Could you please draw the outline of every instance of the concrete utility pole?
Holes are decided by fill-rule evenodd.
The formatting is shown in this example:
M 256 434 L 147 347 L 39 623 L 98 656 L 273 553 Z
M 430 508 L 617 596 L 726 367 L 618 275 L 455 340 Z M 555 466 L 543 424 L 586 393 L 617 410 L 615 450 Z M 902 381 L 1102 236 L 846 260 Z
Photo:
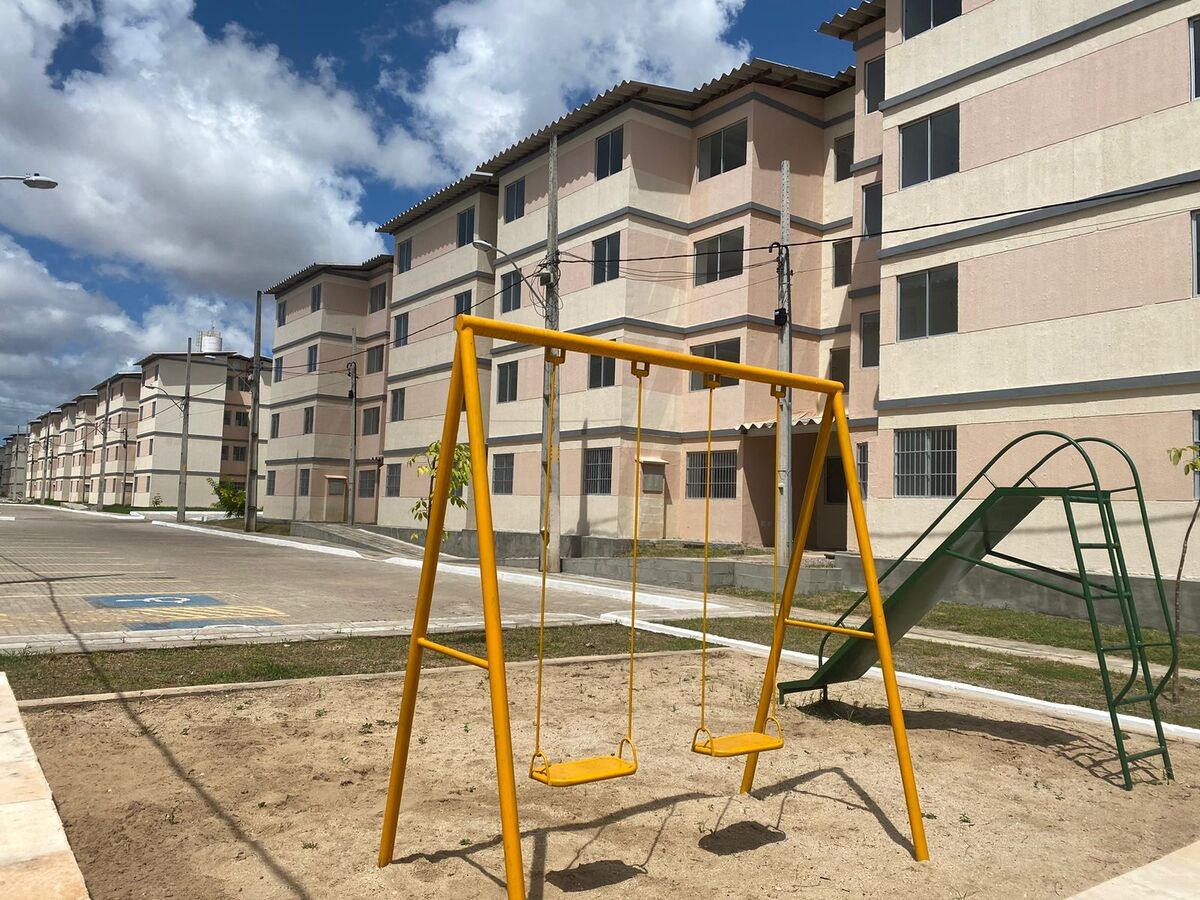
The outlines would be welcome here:
M 128 505 L 129 500 L 128 493 L 128 483 L 129 479 L 128 472 L 129 461 L 128 446 L 128 427 L 121 427 L 122 443 L 121 442 L 122 457 L 121 503 L 121 505 Z
M 541 526 L 544 535 L 548 533 L 547 572 L 561 572 L 561 518 L 559 484 L 560 480 L 559 466 L 561 427 L 558 387 L 551 391 L 553 364 L 546 362 L 544 368 L 543 403 L 542 490 L 549 493 L 548 519 L 543 510 Z M 558 290 L 560 270 L 558 244 L 558 138 L 556 133 L 551 135 L 548 156 L 547 247 L 546 272 L 543 278 L 545 289 L 544 319 L 547 330 L 559 330 L 559 295 Z M 550 409 L 555 411 L 552 430 L 550 424 Z M 555 448 L 554 454 L 550 453 L 550 447 Z
M 357 329 L 352 329 L 351 360 L 347 364 L 346 368 L 350 381 L 349 396 L 351 411 L 351 420 L 349 472 L 347 487 L 347 522 L 351 525 L 355 524 L 356 481 L 357 475 L 357 431 L 358 427 L 357 412 L 357 354 L 358 350 Z
M 260 369 L 262 306 L 262 290 L 256 291 L 256 308 L 253 359 L 251 367 L 251 393 L 250 436 L 248 454 L 248 474 L 246 485 L 245 532 L 255 533 L 257 529 L 257 482 L 261 370 Z
M 792 340 L 791 329 L 792 313 L 790 249 L 790 160 L 783 160 L 781 169 L 780 240 L 777 246 L 778 307 L 775 313 L 775 323 L 779 328 L 778 351 L 778 368 L 788 373 L 792 372 Z M 792 437 L 792 390 L 787 388 L 782 398 L 781 425 L 776 436 L 778 461 L 777 482 L 778 497 L 776 510 L 779 557 L 782 561 L 788 559 L 791 551 L 793 522 L 792 515 L 792 470 L 791 459 Z
M 96 506 L 97 511 L 103 510 L 104 502 L 108 425 L 111 406 L 111 378 L 105 381 L 105 404 L 103 424 L 101 429 L 94 429 L 94 435 L 101 436 L 100 450 L 99 487 Z
M 185 370 L 185 386 L 181 409 L 182 417 L 182 424 L 177 509 L 176 522 L 183 523 L 186 519 L 189 430 L 190 397 L 191 385 L 191 366 L 192 340 L 189 336 L 187 347 Z

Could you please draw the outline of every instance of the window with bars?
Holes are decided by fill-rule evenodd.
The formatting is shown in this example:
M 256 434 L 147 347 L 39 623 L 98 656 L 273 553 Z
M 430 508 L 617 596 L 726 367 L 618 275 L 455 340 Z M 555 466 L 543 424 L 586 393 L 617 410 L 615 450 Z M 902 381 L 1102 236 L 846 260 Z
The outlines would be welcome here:
M 736 499 L 737 465 L 737 450 L 718 450 L 711 453 L 711 499 Z M 706 480 L 705 463 L 708 453 L 704 451 L 687 453 L 685 476 L 685 497 L 691 499 L 703 499 L 705 495 Z
M 844 469 L 840 457 L 826 458 L 825 465 L 825 504 L 830 505 L 845 505 L 847 501 L 847 492 Z
M 454 315 L 469 314 L 472 309 L 472 292 L 469 290 L 454 294 Z
M 369 435 L 378 435 L 380 430 L 380 407 L 376 406 L 370 408 L 364 409 L 362 415 L 362 433 L 364 436 Z
M 401 464 L 388 464 L 386 467 L 385 482 L 385 497 L 399 497 L 401 490 L 401 478 L 402 468 Z
M 897 430 L 894 434 L 895 458 L 894 469 L 895 497 L 953 497 L 956 492 L 956 427 Z
M 402 421 L 405 417 L 405 388 L 393 389 L 390 394 L 390 421 Z
M 374 469 L 363 469 L 358 472 L 359 480 L 359 488 L 358 497 L 361 499 L 370 499 L 374 498 L 376 493 L 377 471 Z
M 503 453 L 493 455 L 493 479 L 492 488 L 493 494 L 511 495 L 513 492 L 515 461 L 514 453 Z
M 501 313 L 513 312 L 521 306 L 521 278 L 518 272 L 503 272 L 501 278 Z
M 393 317 L 393 346 L 398 347 L 406 346 L 408 344 L 409 322 L 409 314 L 406 312 Z
M 901 147 L 901 187 L 907 187 L 955 173 L 959 170 L 959 109 L 955 106 L 901 127 L 900 131 Z
M 746 163 L 747 153 L 748 123 L 745 119 L 699 139 L 698 145 L 698 180 L 704 180 L 742 166 Z
M 851 133 L 834 139 L 835 175 L 835 181 L 841 181 L 850 177 L 853 163 L 854 135 Z
M 524 216 L 525 209 L 525 179 L 523 177 L 508 184 L 505 188 L 504 221 L 508 224 Z
M 735 363 L 740 362 L 740 339 L 735 338 L 691 347 L 690 354 Z M 696 391 L 705 389 L 703 373 L 690 372 L 689 390 Z M 738 379 L 726 376 L 718 376 L 719 386 L 728 386 L 738 384 Z
M 410 270 L 412 266 L 412 242 L 410 238 L 396 243 L 396 261 L 397 273 L 401 274 Z
M 845 286 L 850 283 L 852 274 L 852 260 L 853 244 L 852 240 L 835 241 L 832 245 L 833 265 L 832 269 L 833 287 Z
M 596 179 L 599 180 L 621 171 L 623 167 L 623 126 L 596 138 Z
M 593 241 L 593 284 L 598 284 L 617 279 L 619 275 L 620 247 L 620 233 L 618 232 Z
M 473 206 L 459 212 L 457 218 L 457 247 L 463 247 L 471 243 L 474 238 L 475 226 L 475 210 Z
M 860 317 L 860 368 L 879 367 L 880 325 L 880 314 L 877 310 L 863 313 Z
M 611 386 L 615 384 L 615 358 L 596 355 L 589 355 L 589 378 L 588 385 L 589 389 Z
M 497 396 L 497 403 L 514 402 L 517 398 L 517 379 L 518 371 L 516 361 L 499 364 L 496 368 Z
M 585 452 L 583 477 L 584 485 L 584 493 L 588 495 L 607 495 L 612 493 L 612 448 L 607 446 L 602 448 L 587 448 Z
M 372 374 L 383 371 L 384 361 L 384 344 L 379 345 L 369 348 L 366 355 L 366 374 Z
M 701 285 L 741 275 L 743 271 L 744 228 L 737 228 L 709 239 L 697 242 L 694 246 L 695 264 L 695 285 Z
M 385 308 L 387 300 L 387 284 L 384 282 L 371 286 L 369 292 L 368 309 L 368 313 L 375 313 Z
M 903 340 L 925 337 L 957 331 L 958 285 L 957 263 L 903 276 L 898 279 L 898 339 Z
M 865 442 L 856 443 L 856 474 L 861 498 L 865 500 L 868 496 L 869 456 L 869 444 Z

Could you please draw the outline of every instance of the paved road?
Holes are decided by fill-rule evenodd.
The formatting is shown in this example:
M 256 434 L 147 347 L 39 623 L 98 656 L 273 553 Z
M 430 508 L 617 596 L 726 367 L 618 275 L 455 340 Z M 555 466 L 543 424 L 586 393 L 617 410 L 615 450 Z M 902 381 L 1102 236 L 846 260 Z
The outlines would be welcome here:
M 98 647 L 105 642 L 179 642 L 199 636 L 263 634 L 313 636 L 335 629 L 360 633 L 386 633 L 405 629 L 411 621 L 420 568 L 411 560 L 395 564 L 378 559 L 331 556 L 305 549 L 249 542 L 221 533 L 197 533 L 141 522 L 86 515 L 59 509 L 3 504 L 0 513 L 0 649 L 27 646 L 67 649 L 72 641 Z M 550 619 L 556 623 L 593 619 L 610 612 L 628 612 L 622 587 L 611 582 L 565 577 L 551 590 Z M 478 576 L 470 568 L 455 563 L 439 573 L 432 623 L 436 630 L 478 626 L 481 622 Z M 502 608 L 506 625 L 536 623 L 539 595 L 534 572 L 501 572 Z M 646 587 L 639 594 L 639 614 L 660 619 L 699 614 L 698 595 Z M 762 604 L 722 597 L 712 614 L 762 613 Z

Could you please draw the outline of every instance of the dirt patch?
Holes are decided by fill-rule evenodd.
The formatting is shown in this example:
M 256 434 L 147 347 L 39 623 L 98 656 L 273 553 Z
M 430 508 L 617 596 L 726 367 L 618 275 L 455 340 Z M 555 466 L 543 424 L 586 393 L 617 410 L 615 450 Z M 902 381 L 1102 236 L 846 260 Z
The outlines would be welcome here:
M 760 759 L 754 796 L 737 796 L 741 764 L 697 756 L 687 749 L 697 717 L 698 657 L 684 654 L 646 659 L 638 668 L 636 733 L 641 768 L 634 777 L 569 789 L 553 789 L 517 778 L 529 896 L 779 897 L 815 895 L 957 897 L 1065 896 L 1200 838 L 1200 747 L 1173 744 L 1177 782 L 1160 783 L 1158 766 L 1143 764 L 1133 793 L 1119 788 L 1111 736 L 1102 729 L 911 690 L 904 693 L 932 860 L 915 863 L 880 683 L 841 686 L 830 708 L 780 710 L 788 746 Z M 442 670 L 425 673 L 394 866 L 374 867 L 400 681 L 343 682 L 78 708 L 27 710 L 24 717 L 94 897 L 219 898 L 502 897 L 503 869 L 485 676 L 473 669 Z M 548 667 L 544 749 L 554 758 L 609 752 L 624 727 L 624 669 L 619 661 Z M 745 729 L 752 717 L 762 661 L 723 653 L 710 658 L 709 723 L 715 732 Z M 531 751 L 534 668 L 514 664 L 509 677 L 519 775 Z

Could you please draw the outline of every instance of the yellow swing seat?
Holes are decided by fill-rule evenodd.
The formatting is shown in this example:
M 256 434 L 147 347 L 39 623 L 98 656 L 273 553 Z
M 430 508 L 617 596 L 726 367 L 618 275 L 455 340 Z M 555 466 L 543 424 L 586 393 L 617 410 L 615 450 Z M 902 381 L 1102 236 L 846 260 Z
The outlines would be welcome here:
M 767 722 L 775 726 L 776 734 L 753 731 L 714 736 L 707 728 L 698 728 L 694 735 L 691 749 L 697 753 L 717 758 L 726 758 L 781 749 L 784 745 L 784 739 L 778 721 L 772 716 Z
M 623 739 L 615 755 L 607 755 L 553 763 L 540 753 L 536 754 L 531 763 L 530 778 L 552 787 L 568 787 L 632 775 L 636 772 L 638 767 L 636 749 L 631 741 Z M 621 755 L 625 745 L 629 746 L 632 758 L 626 759 Z

